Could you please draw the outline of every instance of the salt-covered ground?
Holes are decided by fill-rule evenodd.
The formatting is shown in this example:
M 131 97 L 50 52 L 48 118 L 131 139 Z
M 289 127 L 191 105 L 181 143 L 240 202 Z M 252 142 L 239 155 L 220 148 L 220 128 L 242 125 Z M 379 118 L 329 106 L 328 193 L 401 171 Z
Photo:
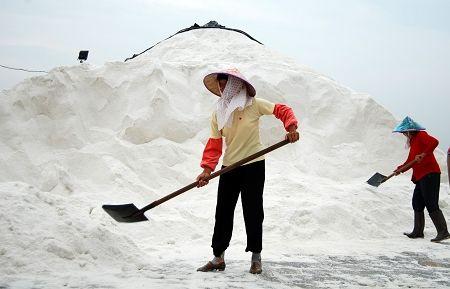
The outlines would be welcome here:
M 410 173 L 396 177 L 375 189 L 364 182 L 376 171 L 388 174 L 407 157 L 403 137 L 390 132 L 397 122 L 390 113 L 365 94 L 358 93 L 235 32 L 208 29 L 184 33 L 162 43 L 133 61 L 108 63 L 99 68 L 86 65 L 56 68 L 47 75 L 26 80 L 12 89 L 0 92 L 0 288 L 260 288 L 423 287 L 448 288 L 450 284 L 450 241 L 434 244 L 428 241 L 436 235 L 431 220 L 426 216 L 425 240 L 410 240 L 401 235 L 412 228 L 412 221 Z M 226 253 L 227 270 L 215 273 L 199 273 L 194 270 L 212 257 L 210 244 L 214 221 L 216 179 L 204 188 L 192 190 L 149 211 L 148 222 L 133 224 L 118 224 L 102 211 L 101 205 L 132 202 L 141 207 L 194 181 L 199 172 L 201 154 L 209 133 L 209 118 L 216 100 L 203 86 L 201 78 L 209 72 L 226 67 L 238 67 L 256 87 L 258 97 L 291 105 L 300 120 L 301 141 L 272 152 L 266 159 L 265 213 L 263 251 L 263 274 L 255 276 L 248 273 L 250 254 L 245 252 L 245 233 L 240 204 L 236 209 L 233 239 Z M 272 117 L 263 117 L 261 124 L 261 138 L 266 146 L 282 140 L 284 133 L 281 123 Z M 440 204 L 445 216 L 450 219 L 450 193 L 447 176 L 443 171 Z M 435 154 L 444 170 L 444 153 L 438 149 Z

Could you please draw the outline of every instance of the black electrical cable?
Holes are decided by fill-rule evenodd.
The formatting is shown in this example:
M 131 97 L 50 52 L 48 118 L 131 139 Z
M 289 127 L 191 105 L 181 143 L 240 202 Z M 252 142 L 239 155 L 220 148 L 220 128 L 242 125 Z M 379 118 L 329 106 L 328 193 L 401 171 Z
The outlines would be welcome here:
M 37 70 L 31 70 L 19 68 L 16 68 L 3 65 L 0 64 L 0 67 L 6 68 L 7 69 L 16 70 L 28 72 L 39 73 L 48 73 L 47 71 Z

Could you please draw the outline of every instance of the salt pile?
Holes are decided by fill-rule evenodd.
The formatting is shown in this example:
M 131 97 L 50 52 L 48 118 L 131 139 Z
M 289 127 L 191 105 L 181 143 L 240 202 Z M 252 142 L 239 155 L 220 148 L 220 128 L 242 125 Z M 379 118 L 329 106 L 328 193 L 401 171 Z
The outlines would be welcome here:
M 202 76 L 218 69 L 237 67 L 255 86 L 258 97 L 292 106 L 300 122 L 301 141 L 275 151 L 266 157 L 266 176 L 263 257 L 274 260 L 288 258 L 296 253 L 356 253 L 386 249 L 384 240 L 391 240 L 392 251 L 407 246 L 419 251 L 418 245 L 405 245 L 400 232 L 410 229 L 412 221 L 410 173 L 395 178 L 376 190 L 364 183 L 375 172 L 389 173 L 407 157 L 403 137 L 390 132 L 397 122 L 390 112 L 375 102 L 369 95 L 355 92 L 331 79 L 236 32 L 214 29 L 201 29 L 176 35 L 131 61 L 108 63 L 101 67 L 92 67 L 86 63 L 78 66 L 54 68 L 48 75 L 31 78 L 0 94 L 0 195 L 0 285 L 20 288 L 73 286 L 85 287 L 92 283 L 119 288 L 129 283 L 131 275 L 136 284 L 173 285 L 164 281 L 164 274 L 170 274 L 170 263 L 181 260 L 192 288 L 214 285 L 202 275 L 193 275 L 196 267 L 211 256 L 210 241 L 213 227 L 217 179 L 204 188 L 190 191 L 148 212 L 149 222 L 137 224 L 118 224 L 102 211 L 101 204 L 133 203 L 141 207 L 194 181 L 200 170 L 199 164 L 204 145 L 209 135 L 209 119 L 217 99 L 203 87 Z M 247 261 L 242 211 L 239 204 L 235 216 L 235 230 L 227 258 Z M 262 119 L 261 136 L 265 147 L 280 141 L 285 133 L 279 120 L 266 116 Z M 450 199 L 446 175 L 443 169 L 440 206 L 448 220 L 450 216 Z M 435 154 L 444 169 L 444 152 L 437 150 Z M 434 228 L 427 218 L 427 236 L 434 234 Z M 431 245 L 421 245 L 424 251 Z

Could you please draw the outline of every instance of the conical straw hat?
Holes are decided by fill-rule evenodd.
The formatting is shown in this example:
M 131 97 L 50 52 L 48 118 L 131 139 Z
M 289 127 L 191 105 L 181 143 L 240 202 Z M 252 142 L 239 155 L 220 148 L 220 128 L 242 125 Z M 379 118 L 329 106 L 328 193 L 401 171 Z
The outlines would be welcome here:
M 217 79 L 217 75 L 220 74 L 225 74 L 227 75 L 236 77 L 242 80 L 245 84 L 247 88 L 247 94 L 252 97 L 256 96 L 256 91 L 255 89 L 250 83 L 237 69 L 233 68 L 234 69 L 229 69 L 222 71 L 211 73 L 205 76 L 203 82 L 207 89 L 214 94 L 220 97 L 221 96 Z

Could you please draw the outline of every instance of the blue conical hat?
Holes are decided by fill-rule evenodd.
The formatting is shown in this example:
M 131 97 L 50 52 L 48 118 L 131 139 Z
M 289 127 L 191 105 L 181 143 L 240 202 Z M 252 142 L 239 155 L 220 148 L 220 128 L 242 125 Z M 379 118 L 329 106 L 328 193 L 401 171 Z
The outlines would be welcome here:
M 408 116 L 404 118 L 403 121 L 394 128 L 393 132 L 398 132 L 403 133 L 401 132 L 416 131 L 424 130 L 426 129 L 413 120 Z

